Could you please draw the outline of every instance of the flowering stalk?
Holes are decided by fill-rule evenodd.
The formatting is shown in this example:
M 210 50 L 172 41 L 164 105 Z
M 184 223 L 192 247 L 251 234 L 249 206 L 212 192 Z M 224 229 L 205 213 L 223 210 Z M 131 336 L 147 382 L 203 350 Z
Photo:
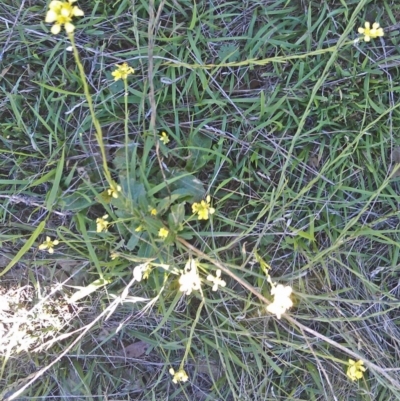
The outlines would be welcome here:
M 75 42 L 73 33 L 68 33 L 68 37 L 71 43 L 75 60 L 77 64 L 83 85 L 84 93 L 86 99 L 88 103 L 89 108 L 96 134 L 95 134 L 100 150 L 102 158 L 105 177 L 111 187 L 113 182 L 108 166 L 104 143 L 102 130 L 99 122 L 96 116 L 86 77 L 83 66 L 80 60 L 79 54 Z
M 128 105 L 128 88 L 127 79 L 123 79 L 124 85 L 124 101 L 125 111 L 124 122 L 125 144 L 125 152 L 126 164 L 127 174 L 128 178 L 130 176 L 129 171 L 129 137 L 128 118 L 129 114 Z M 131 180 L 127 180 L 127 188 L 128 194 L 131 194 L 131 190 L 130 185 Z

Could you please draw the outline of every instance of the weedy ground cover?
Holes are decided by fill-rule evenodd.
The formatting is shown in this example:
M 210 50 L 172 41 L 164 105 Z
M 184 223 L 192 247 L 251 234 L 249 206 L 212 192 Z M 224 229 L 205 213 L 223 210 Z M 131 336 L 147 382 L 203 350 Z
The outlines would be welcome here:
M 399 367 L 399 165 L 400 161 L 398 51 L 400 5 L 387 1 L 154 1 L 55 1 L 5 0 L 0 4 L 0 94 L 0 356 L 0 399 L 159 400 L 400 400 Z

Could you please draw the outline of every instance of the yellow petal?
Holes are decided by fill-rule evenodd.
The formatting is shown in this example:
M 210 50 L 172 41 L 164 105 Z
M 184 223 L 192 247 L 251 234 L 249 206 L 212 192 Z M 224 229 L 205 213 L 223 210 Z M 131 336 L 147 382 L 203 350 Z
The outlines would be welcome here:
M 363 34 L 365 31 L 365 29 L 361 27 L 359 28 L 358 29 L 358 33 Z
M 51 10 L 55 10 L 59 9 L 62 5 L 62 2 L 61 1 L 53 0 L 55 1 L 51 1 L 49 5 L 49 9 Z
M 67 22 L 69 23 L 65 23 L 65 29 L 67 33 L 71 33 L 75 30 L 75 26 L 71 23 Z
M 372 28 L 374 29 L 378 29 L 379 27 L 379 23 L 375 22 L 374 24 L 373 22 Z
M 57 15 L 53 10 L 49 10 L 46 15 L 45 20 L 46 23 L 51 23 L 55 21 L 56 21 Z
M 52 34 L 57 35 L 59 32 L 60 34 L 61 29 L 61 25 L 57 24 L 56 24 L 52 26 L 51 31 Z
M 39 245 L 39 250 L 43 250 L 47 249 L 47 244 L 43 243 L 44 244 Z
M 370 29 L 370 23 L 369 22 L 365 22 L 365 27 L 366 29 Z
M 369 42 L 371 38 L 369 37 L 371 36 L 366 35 L 364 38 L 365 41 L 368 42 Z
M 51 254 L 55 253 L 54 252 L 54 249 L 53 248 L 49 248 L 48 252 Z
M 80 16 L 84 16 L 84 12 L 76 6 L 75 5 L 72 12 L 73 16 L 79 17 Z
M 59 244 L 59 240 L 54 240 L 53 242 L 53 246 L 54 244 L 55 246 Z

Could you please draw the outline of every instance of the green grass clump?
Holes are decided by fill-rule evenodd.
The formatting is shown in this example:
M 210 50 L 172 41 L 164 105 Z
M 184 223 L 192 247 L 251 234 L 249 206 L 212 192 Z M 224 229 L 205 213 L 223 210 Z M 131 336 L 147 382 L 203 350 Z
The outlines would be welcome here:
M 74 19 L 57 19 L 59 3 L 10 0 L 1 2 L 0 118 L 0 400 L 22 399 L 255 400 L 400 400 L 399 369 L 399 216 L 398 205 L 400 156 L 397 47 L 400 6 L 386 1 L 274 2 L 238 1 L 98 1 L 63 3 L 64 11 Z M 384 32 L 367 42 L 357 28 L 378 21 Z M 52 36 L 51 24 L 60 24 L 61 32 Z

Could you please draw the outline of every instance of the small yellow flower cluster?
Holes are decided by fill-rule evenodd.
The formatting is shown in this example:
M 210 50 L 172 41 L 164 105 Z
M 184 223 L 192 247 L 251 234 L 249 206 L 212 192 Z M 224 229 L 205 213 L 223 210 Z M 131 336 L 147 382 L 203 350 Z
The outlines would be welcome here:
M 355 381 L 361 379 L 363 376 L 363 372 L 367 371 L 366 370 L 366 369 L 363 365 L 363 361 L 359 360 L 357 362 L 351 359 L 349 359 L 349 365 L 347 371 L 347 376 L 351 379 L 349 380 Z
M 378 37 L 384 36 L 384 33 L 383 28 L 381 28 L 379 23 L 376 22 L 372 24 L 372 28 L 371 29 L 371 24 L 369 22 L 365 22 L 364 27 L 364 28 L 361 27 L 357 29 L 359 33 L 364 35 L 364 41 L 368 42 L 372 39 L 374 39 Z
M 96 222 L 97 226 L 97 228 L 96 230 L 98 233 L 103 232 L 107 232 L 109 224 L 111 223 L 107 221 L 107 220 L 109 216 L 107 215 L 105 215 L 101 218 L 97 218 Z
M 160 137 L 160 141 L 163 142 L 166 146 L 170 141 L 170 140 L 166 132 L 164 131 L 162 131 Z
M 200 289 L 201 285 L 200 277 L 197 272 L 197 267 L 196 263 L 193 259 L 189 259 L 185 266 L 184 271 L 179 279 L 180 291 L 185 293 L 186 295 L 190 295 L 192 291 Z
M 209 275 L 207 276 L 207 280 L 212 282 L 214 284 L 212 288 L 212 291 L 216 291 L 218 290 L 218 286 L 224 287 L 226 286 L 226 282 L 220 278 L 221 276 L 221 271 L 219 268 L 216 272 L 216 276 Z
M 60 241 L 56 240 L 52 241 L 50 237 L 48 236 L 46 236 L 46 241 L 45 241 L 39 246 L 39 250 L 44 250 L 48 249 L 49 254 L 53 254 L 54 252 L 54 246 L 58 245 Z
M 78 0 L 70 0 L 66 1 L 51 1 L 49 5 L 49 10 L 46 15 L 45 22 L 48 23 L 55 23 L 51 29 L 51 33 L 55 35 L 61 31 L 63 24 L 67 33 L 71 33 L 75 30 L 75 26 L 71 22 L 73 17 L 83 16 L 84 12 L 76 6 L 72 5 Z
M 206 201 L 203 200 L 199 203 L 194 203 L 192 206 L 192 210 L 194 214 L 198 213 L 198 220 L 208 220 L 209 216 L 215 213 L 215 209 L 211 207 L 210 203 L 211 199 L 209 195 L 206 197 Z
M 134 73 L 134 69 L 131 67 L 125 62 L 121 65 L 116 64 L 117 69 L 112 72 L 112 76 L 113 76 L 115 81 L 118 81 L 119 79 L 126 80 L 128 76 L 129 75 Z
M 157 209 L 155 208 L 151 208 L 150 211 L 150 213 L 152 216 L 156 216 L 157 214 Z
M 267 311 L 276 315 L 279 320 L 283 313 L 293 305 L 293 301 L 289 298 L 292 292 L 292 288 L 289 286 L 284 286 L 280 284 L 276 285 L 274 283 L 270 293 L 274 296 L 274 302 L 267 306 Z
M 165 229 L 166 228 L 161 228 L 158 233 L 159 237 L 164 238 L 162 239 L 166 239 L 169 233 L 169 230 Z
M 120 185 L 113 183 L 112 183 L 110 187 L 107 191 L 107 193 L 109 196 L 114 198 L 117 199 L 119 195 L 119 191 L 120 193 L 122 189 Z
M 179 382 L 185 382 L 188 380 L 188 376 L 184 369 L 179 369 L 176 373 L 172 367 L 169 371 L 170 374 L 173 375 L 172 381 L 176 384 Z

